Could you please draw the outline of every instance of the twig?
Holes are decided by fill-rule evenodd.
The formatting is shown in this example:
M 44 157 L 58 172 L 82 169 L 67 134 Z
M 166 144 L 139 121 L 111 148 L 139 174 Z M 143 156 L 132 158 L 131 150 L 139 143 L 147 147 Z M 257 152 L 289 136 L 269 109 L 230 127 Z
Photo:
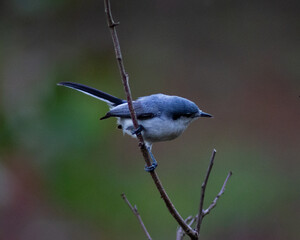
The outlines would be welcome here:
M 183 228 L 179 227 L 178 228 L 176 235 L 176 240 L 182 240 L 185 235 L 185 232 L 181 229 Z M 189 223 L 187 224 L 191 227 L 195 220 L 196 220 L 197 216 L 193 217 L 194 216 L 190 216 L 184 220 L 186 221 L 184 222 Z
M 224 194 L 226 185 L 228 181 L 232 174 L 232 172 L 230 171 L 227 176 L 220 191 L 211 204 L 207 209 L 203 211 L 203 217 L 209 214 L 212 209 L 216 206 L 218 199 L 222 196 L 220 195 Z
M 129 84 L 129 77 L 125 70 L 120 46 L 117 34 L 116 27 L 119 23 L 114 22 L 111 11 L 110 2 L 109 0 L 104 0 L 105 12 L 107 16 L 107 23 L 110 30 L 113 42 L 113 44 L 118 65 L 122 81 L 126 95 L 128 106 L 133 124 L 134 128 L 136 129 L 139 127 L 135 111 L 133 105 L 131 92 Z M 147 149 L 146 151 L 144 140 L 140 132 L 137 136 L 137 137 L 139 141 L 139 145 L 145 160 L 147 166 L 151 166 L 151 162 L 148 153 Z
M 136 205 L 133 207 L 129 201 L 124 193 L 122 193 L 121 196 L 125 202 L 129 207 L 133 213 L 137 218 L 145 234 L 148 239 L 148 240 L 152 240 L 152 239 L 144 224 L 138 211 Z
M 202 182 L 201 190 L 201 194 L 199 210 L 198 215 L 197 221 L 196 228 L 197 233 L 199 234 L 200 230 L 200 227 L 202 222 L 203 216 L 202 211 L 203 213 L 203 208 L 205 192 L 208 180 L 212 167 L 214 163 L 214 159 L 216 154 L 216 150 L 214 149 L 212 154 L 209 166 L 207 170 L 206 176 L 203 183 Z
M 200 230 L 203 219 L 206 215 L 210 213 L 210 212 L 216 205 L 218 200 L 224 192 L 227 183 L 232 174 L 232 172 L 230 171 L 227 176 L 220 191 L 208 208 L 205 210 L 203 210 L 204 201 L 205 193 L 206 188 L 209 176 L 213 166 L 216 153 L 216 150 L 214 149 L 212 154 L 209 166 L 207 170 L 206 176 L 203 183 L 202 182 L 201 190 L 201 194 L 199 210 L 197 217 L 196 231 L 198 234 L 198 238 L 200 235 Z
M 129 109 L 133 124 L 136 129 L 138 128 L 138 123 L 135 111 L 133 107 L 131 93 L 129 85 L 129 77 L 125 70 L 122 57 L 121 50 L 116 30 L 116 27 L 119 23 L 114 22 L 111 11 L 110 4 L 110 0 L 104 0 L 105 12 L 107 16 L 107 21 L 111 34 L 119 69 L 121 76 L 126 95 Z M 150 173 L 153 180 L 158 190 L 168 209 L 171 214 L 186 233 L 192 239 L 198 239 L 197 232 L 192 229 L 184 220 L 180 215 L 169 198 L 161 183 L 159 178 L 155 171 L 150 172 Z M 151 166 L 151 162 L 148 153 L 147 149 L 146 149 L 144 140 L 141 134 L 137 134 L 138 139 L 140 148 L 147 166 Z

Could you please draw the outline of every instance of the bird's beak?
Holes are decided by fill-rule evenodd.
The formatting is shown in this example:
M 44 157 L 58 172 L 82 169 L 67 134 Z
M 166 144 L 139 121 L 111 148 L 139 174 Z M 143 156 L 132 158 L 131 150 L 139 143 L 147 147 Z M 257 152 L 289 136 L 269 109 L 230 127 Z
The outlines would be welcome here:
M 207 113 L 201 111 L 200 113 L 200 117 L 206 117 L 210 118 L 213 117 L 213 116 Z

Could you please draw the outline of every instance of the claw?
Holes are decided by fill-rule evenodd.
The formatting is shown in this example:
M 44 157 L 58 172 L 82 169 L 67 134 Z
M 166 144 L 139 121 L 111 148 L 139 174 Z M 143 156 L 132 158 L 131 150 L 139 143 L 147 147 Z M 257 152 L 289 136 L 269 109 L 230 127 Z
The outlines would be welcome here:
M 153 172 L 156 168 L 158 166 L 157 162 L 153 162 L 151 166 L 147 166 L 147 164 L 144 169 L 146 172 Z
M 141 133 L 144 129 L 145 128 L 141 125 L 138 125 L 140 126 L 136 129 L 132 131 L 131 130 L 132 135 L 137 135 Z
M 154 156 L 151 151 L 149 147 L 147 147 L 147 150 L 152 160 L 152 162 L 151 166 L 145 166 L 144 170 L 148 172 L 153 172 L 156 168 L 158 165 L 158 164 L 155 158 L 154 157 Z

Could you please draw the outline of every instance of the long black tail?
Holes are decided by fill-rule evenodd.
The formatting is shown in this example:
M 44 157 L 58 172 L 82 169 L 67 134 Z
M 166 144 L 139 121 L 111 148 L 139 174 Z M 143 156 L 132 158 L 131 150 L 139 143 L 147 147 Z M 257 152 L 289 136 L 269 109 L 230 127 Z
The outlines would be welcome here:
M 101 91 L 94 88 L 89 87 L 81 84 L 69 82 L 61 82 L 56 85 L 68 87 L 84 93 L 93 97 L 99 99 L 108 103 L 109 105 L 116 106 L 126 102 L 126 101 L 123 100 L 106 93 Z

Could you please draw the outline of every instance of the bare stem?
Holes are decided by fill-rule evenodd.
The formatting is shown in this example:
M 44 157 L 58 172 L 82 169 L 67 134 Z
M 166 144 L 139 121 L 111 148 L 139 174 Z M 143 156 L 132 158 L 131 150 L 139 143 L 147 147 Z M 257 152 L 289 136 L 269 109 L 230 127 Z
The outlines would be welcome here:
M 222 195 L 224 194 L 226 185 L 228 181 L 232 174 L 232 172 L 230 171 L 227 176 L 220 191 L 213 201 L 207 209 L 203 211 L 203 217 L 210 213 L 210 212 L 216 205 L 218 200 L 221 196 Z
M 121 196 L 125 202 L 129 207 L 133 213 L 137 218 L 146 236 L 148 240 L 152 240 L 152 239 L 144 224 L 140 215 L 138 211 L 136 206 L 133 207 L 129 201 L 124 193 L 122 193 Z
M 104 0 L 105 10 L 105 12 L 107 16 L 107 23 L 110 30 L 114 47 L 116 57 L 121 77 L 124 88 L 126 94 L 128 105 L 133 123 L 134 127 L 138 129 L 138 124 L 136 114 L 133 107 L 131 93 L 129 85 L 129 77 L 125 70 L 124 63 L 123 65 L 123 60 L 120 46 L 117 34 L 116 27 L 119 23 L 114 22 L 111 11 L 110 2 L 109 0 Z M 139 139 L 143 144 L 143 140 L 141 136 Z
M 183 231 L 181 227 L 178 227 L 176 235 L 176 240 L 182 240 L 184 237 L 185 236 L 185 232 Z M 195 220 L 196 220 L 197 216 L 196 217 L 190 216 L 186 218 L 185 221 L 190 227 L 191 227 Z
M 121 50 L 116 30 L 116 27 L 119 23 L 114 22 L 111 11 L 110 2 L 109 0 L 104 0 L 105 12 L 107 16 L 107 20 L 108 26 L 110 30 L 113 42 L 114 48 L 119 69 L 127 99 L 129 109 L 134 126 L 137 130 L 138 126 L 138 123 L 135 111 L 133 107 L 131 93 L 129 85 L 129 77 L 125 70 L 122 57 Z M 163 187 L 160 181 L 158 176 L 155 171 L 150 172 L 150 173 L 153 180 L 157 188 L 169 211 L 187 235 L 189 235 L 191 239 L 198 239 L 197 232 L 192 229 L 184 220 L 180 215 L 174 206 Z M 141 134 L 137 134 L 138 139 L 140 148 L 147 166 L 151 166 L 151 163 L 147 149 L 146 149 L 144 140 Z
M 202 183 L 201 190 L 201 194 L 199 210 L 198 215 L 196 227 L 196 230 L 198 234 L 200 233 L 200 229 L 201 225 L 204 215 L 202 214 L 203 210 L 204 199 L 205 193 L 206 188 L 209 176 L 214 163 L 214 159 L 216 154 L 216 150 L 214 149 L 212 153 L 212 154 L 209 166 L 207 170 L 206 176 L 204 182 Z
M 196 231 L 198 234 L 198 239 L 200 236 L 200 230 L 203 219 L 207 214 L 209 214 L 212 209 L 216 206 L 217 202 L 221 196 L 223 193 L 224 195 L 226 185 L 228 181 L 232 174 L 232 172 L 230 171 L 227 176 L 220 191 L 208 208 L 205 210 L 203 209 L 205 193 L 206 188 L 207 184 L 214 162 L 216 151 L 215 149 L 214 149 L 212 154 L 209 166 L 207 170 L 206 176 L 203 183 L 202 184 L 201 190 L 201 194 L 199 210 L 198 215 L 195 217 L 197 218 Z

